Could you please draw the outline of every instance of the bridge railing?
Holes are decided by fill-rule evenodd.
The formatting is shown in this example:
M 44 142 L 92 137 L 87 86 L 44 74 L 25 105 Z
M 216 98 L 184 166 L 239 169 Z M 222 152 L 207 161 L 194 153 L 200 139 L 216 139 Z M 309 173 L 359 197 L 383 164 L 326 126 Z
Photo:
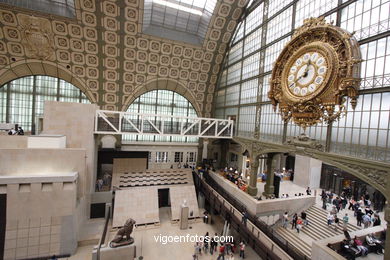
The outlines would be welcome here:
M 205 118 L 180 116 L 157 114 L 149 114 L 113 111 L 101 110 L 97 110 L 95 118 L 95 134 L 124 134 L 147 135 L 174 136 L 185 136 L 209 138 L 233 138 L 233 125 L 234 121 L 229 119 L 225 119 Z

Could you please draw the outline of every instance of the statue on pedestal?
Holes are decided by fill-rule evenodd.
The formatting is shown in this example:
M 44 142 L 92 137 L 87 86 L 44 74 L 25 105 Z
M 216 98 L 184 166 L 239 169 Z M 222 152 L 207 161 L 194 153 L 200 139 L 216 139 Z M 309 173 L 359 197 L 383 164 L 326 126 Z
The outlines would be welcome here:
M 119 229 L 113 240 L 110 243 L 110 247 L 113 248 L 128 245 L 130 245 L 134 243 L 134 239 L 130 236 L 133 230 L 133 228 L 136 222 L 131 218 L 129 218 L 125 223 L 123 227 Z

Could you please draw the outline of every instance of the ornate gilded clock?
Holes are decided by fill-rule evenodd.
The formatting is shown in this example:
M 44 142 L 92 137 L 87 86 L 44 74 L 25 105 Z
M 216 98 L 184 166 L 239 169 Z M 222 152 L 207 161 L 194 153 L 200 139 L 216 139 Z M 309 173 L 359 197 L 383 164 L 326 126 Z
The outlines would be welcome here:
M 361 58 L 359 46 L 353 35 L 338 27 L 325 22 L 324 18 L 310 18 L 305 20 L 303 25 L 295 31 L 290 41 L 282 51 L 276 61 L 274 66 L 268 95 L 275 109 L 278 104 L 283 120 L 287 121 L 291 119 L 297 124 L 305 129 L 322 121 L 329 123 L 340 117 L 345 111 L 345 97 L 349 96 L 353 109 L 356 105 L 360 78 L 360 68 Z

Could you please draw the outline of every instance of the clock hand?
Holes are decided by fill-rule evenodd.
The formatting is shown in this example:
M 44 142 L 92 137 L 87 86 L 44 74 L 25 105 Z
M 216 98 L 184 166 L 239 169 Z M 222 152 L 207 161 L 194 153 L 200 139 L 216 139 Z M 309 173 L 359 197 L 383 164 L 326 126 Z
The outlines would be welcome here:
M 309 66 L 311 63 L 310 58 L 305 69 L 304 73 L 299 77 L 295 80 L 295 83 L 301 79 L 302 77 L 306 77 L 308 75 L 309 67 Z
M 310 64 L 311 66 L 311 61 L 310 58 L 307 64 L 307 67 L 305 69 L 304 76 L 306 73 L 306 77 L 309 69 Z

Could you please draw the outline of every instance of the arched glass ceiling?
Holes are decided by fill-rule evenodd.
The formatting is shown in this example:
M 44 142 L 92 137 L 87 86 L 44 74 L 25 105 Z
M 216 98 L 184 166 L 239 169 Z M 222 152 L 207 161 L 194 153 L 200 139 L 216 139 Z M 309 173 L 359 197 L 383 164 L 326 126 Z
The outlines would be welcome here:
M 145 0 L 144 5 L 143 28 L 144 33 L 171 39 L 200 45 L 203 41 L 217 1 L 215 0 Z
M 44 101 L 78 102 L 81 103 L 90 103 L 90 102 L 83 92 L 72 84 L 60 79 L 48 76 L 28 76 L 14 80 L 0 87 L 0 123 L 13 123 L 18 124 L 26 131 L 30 131 L 34 132 L 37 118 L 43 116 Z
M 0 0 L 0 3 L 3 3 L 23 8 L 37 11 L 49 14 L 51 14 L 73 18 L 75 17 L 75 7 L 74 0 L 17 0 Z
M 159 114 L 181 116 L 197 117 L 196 111 L 190 102 L 186 98 L 175 92 L 168 90 L 153 90 L 142 95 L 137 98 L 129 107 L 127 111 L 128 112 L 151 114 Z M 194 137 L 166 136 L 159 136 L 145 135 L 141 136 L 133 135 L 123 135 L 123 141 L 127 141 L 162 142 L 198 142 L 198 138 Z

